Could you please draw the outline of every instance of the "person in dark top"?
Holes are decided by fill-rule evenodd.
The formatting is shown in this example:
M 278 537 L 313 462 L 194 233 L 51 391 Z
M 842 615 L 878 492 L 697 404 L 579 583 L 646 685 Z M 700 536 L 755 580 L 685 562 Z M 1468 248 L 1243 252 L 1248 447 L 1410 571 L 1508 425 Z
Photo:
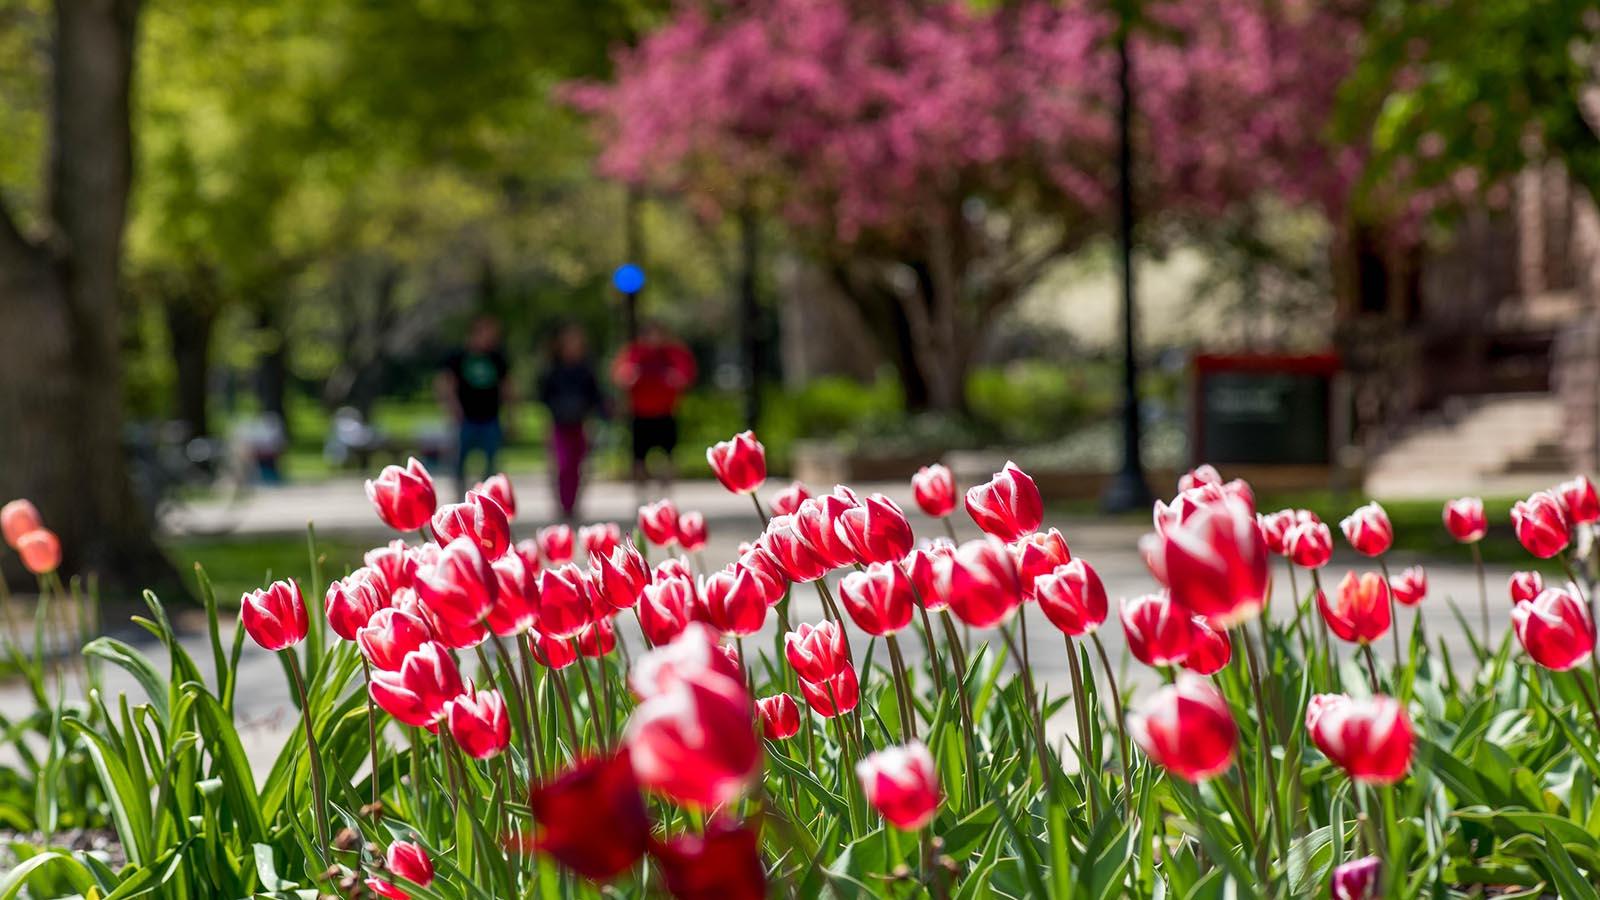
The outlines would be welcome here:
M 477 451 L 483 458 L 483 479 L 497 472 L 496 459 L 505 438 L 504 418 L 513 400 L 508 363 L 502 344 L 500 323 L 492 316 L 478 316 L 471 324 L 464 346 L 447 358 L 435 385 L 442 403 L 457 426 L 457 448 L 454 471 L 459 496 L 464 495 L 466 487 L 465 475 L 468 456 Z
M 686 346 L 674 338 L 657 322 L 646 322 L 636 339 L 622 349 L 613 363 L 612 376 L 616 385 L 627 393 L 632 422 L 632 446 L 635 485 L 641 490 L 649 475 L 648 458 L 653 449 L 663 450 L 665 460 L 659 476 L 664 486 L 669 483 L 673 472 L 672 457 L 677 441 L 678 426 L 676 412 L 682 396 L 695 382 L 697 370 L 693 355 Z
M 588 355 L 586 335 L 581 326 L 574 323 L 561 328 L 552 344 L 550 364 L 538 380 L 538 398 L 548 409 L 551 420 L 549 447 L 557 499 L 564 518 L 570 522 L 576 519 L 583 463 L 589 449 L 586 425 L 591 416 L 604 413 L 604 399 L 596 373 Z

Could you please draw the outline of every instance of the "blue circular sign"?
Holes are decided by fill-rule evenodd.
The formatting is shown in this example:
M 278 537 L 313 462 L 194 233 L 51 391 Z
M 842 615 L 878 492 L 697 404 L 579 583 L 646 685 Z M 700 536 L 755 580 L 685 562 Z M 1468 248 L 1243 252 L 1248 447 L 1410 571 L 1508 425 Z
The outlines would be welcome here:
M 645 274 L 641 267 L 631 263 L 627 263 L 618 267 L 613 274 L 612 279 L 613 286 L 619 291 L 625 294 L 634 294 L 639 292 L 645 284 Z

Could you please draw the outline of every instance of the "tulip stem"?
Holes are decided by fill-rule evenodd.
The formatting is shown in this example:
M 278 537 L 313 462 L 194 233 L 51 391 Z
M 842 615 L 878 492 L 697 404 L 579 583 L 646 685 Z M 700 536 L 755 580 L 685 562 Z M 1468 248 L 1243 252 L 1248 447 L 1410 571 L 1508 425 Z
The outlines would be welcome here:
M 1373 694 L 1381 693 L 1380 681 L 1374 656 L 1368 643 L 1364 641 L 1360 645 L 1368 672 L 1370 688 Z
M 1312 603 L 1317 604 L 1317 631 L 1322 645 L 1323 679 L 1323 687 L 1331 692 L 1337 687 L 1334 681 L 1335 649 L 1329 634 L 1326 619 L 1321 608 L 1323 590 L 1320 580 L 1320 570 L 1316 568 L 1310 569 L 1313 585 Z
M 900 719 L 903 739 L 909 741 L 917 738 L 916 714 L 908 679 L 905 662 L 895 635 L 890 633 L 886 638 L 886 643 L 889 653 L 891 665 L 891 673 L 894 678 L 900 706 Z
M 369 746 L 371 757 L 372 802 L 374 817 L 381 817 L 381 792 L 379 755 L 376 728 L 376 715 L 369 689 L 365 698 L 366 706 Z M 370 664 L 363 653 L 361 657 L 365 684 L 370 684 L 371 678 Z
M 327 818 L 326 791 L 322 766 L 314 733 L 313 714 L 298 657 L 291 647 L 280 651 L 285 654 L 291 676 L 301 707 L 303 728 L 306 739 L 315 806 L 313 818 L 322 852 L 321 862 L 325 870 L 331 863 L 331 847 Z
M 826 613 L 829 618 L 842 628 L 843 621 L 826 582 L 826 575 L 821 575 L 813 581 Z M 850 656 L 849 648 L 847 643 L 846 648 L 846 656 Z
M 1394 669 L 1396 685 L 1399 683 L 1403 662 L 1401 641 L 1399 633 L 1399 622 L 1392 581 L 1386 562 L 1385 556 L 1380 554 L 1378 560 L 1384 580 L 1388 600 L 1391 619 L 1390 627 L 1395 656 Z
M 1032 722 L 1038 760 L 1041 770 L 1041 777 L 1048 794 L 1053 781 L 1049 758 L 1048 745 L 1046 741 L 1038 702 L 1031 670 L 1028 665 L 1026 656 L 1019 647 L 1016 637 L 1002 624 L 998 629 L 1008 647 L 1019 662 L 1022 673 L 1025 696 Z
M 1132 773 L 1130 765 L 1122 698 L 1107 653 L 1097 631 L 1091 631 L 1090 635 L 1107 678 L 1115 709 L 1114 720 L 1118 734 L 1118 747 L 1123 773 L 1124 787 L 1131 798 Z
M 1274 833 L 1278 837 L 1280 854 L 1287 854 L 1290 846 L 1290 824 L 1283 814 L 1278 794 L 1278 782 L 1275 759 L 1272 750 L 1277 730 L 1274 720 L 1269 716 L 1263 679 L 1263 663 L 1250 636 L 1247 624 L 1243 623 L 1237 627 L 1237 634 L 1245 648 L 1250 680 L 1258 716 L 1258 736 L 1260 741 L 1270 810 L 1273 818 Z
M 526 763 L 531 773 L 533 765 L 533 743 L 528 716 L 527 701 L 522 695 L 516 668 L 502 637 L 498 635 L 492 635 L 497 654 L 505 671 L 505 685 L 512 700 L 511 704 L 514 717 L 523 746 Z
M 1271 882 L 1268 846 L 1261 839 L 1254 813 L 1253 802 L 1249 789 L 1247 776 L 1242 766 L 1233 766 L 1234 772 L 1237 776 L 1236 783 L 1225 773 L 1218 779 L 1225 785 L 1233 787 L 1235 797 L 1244 818 L 1243 825 L 1248 836 L 1255 849 L 1255 862 L 1263 887 L 1269 886 Z
M 581 753 L 581 743 L 573 709 L 572 699 L 565 682 L 565 677 L 559 669 L 551 668 L 550 673 L 563 714 L 571 744 L 571 757 L 576 760 Z
M 521 658 L 525 687 L 521 689 L 525 694 L 524 698 L 527 704 L 529 730 L 532 743 L 527 762 L 529 783 L 542 778 L 543 766 L 544 741 L 537 706 L 537 694 L 535 676 L 535 662 L 531 644 L 532 640 L 531 635 L 525 632 L 521 641 L 517 641 Z
M 1490 616 L 1487 598 L 1486 581 L 1481 547 L 1479 541 L 1472 541 L 1471 546 L 1479 592 L 1482 635 L 1482 644 L 1487 652 L 1490 642 Z
M 759 519 L 764 530 L 768 526 L 769 518 L 756 492 L 752 490 L 749 495 L 753 503 Z
M 604 750 L 609 742 L 609 722 L 603 730 L 601 724 L 602 708 L 583 654 L 575 639 L 571 643 L 576 654 L 575 663 L 584 684 L 590 708 L 590 720 L 594 727 L 596 743 Z
M 942 665 L 935 641 L 930 619 L 920 592 L 913 582 L 912 589 L 913 599 L 920 616 L 924 638 L 927 644 L 931 670 L 937 690 L 942 696 L 946 694 L 946 687 Z
M 1590 711 L 1597 728 L 1597 733 L 1600 733 L 1600 706 L 1597 705 L 1594 697 L 1580 675 L 1574 674 L 1574 680 L 1585 703 Z
M 969 810 L 979 805 L 978 788 L 978 768 L 974 717 L 967 688 L 967 661 L 952 619 L 947 610 L 940 610 L 941 621 L 946 633 L 947 646 L 954 658 L 957 670 L 956 686 L 958 706 L 962 720 L 962 729 L 965 746 L 967 772 L 966 786 Z
M 954 545 L 959 543 L 953 524 L 949 515 L 947 514 L 940 519 L 947 536 Z
M 1072 686 L 1077 723 L 1079 733 L 1077 743 L 1081 766 L 1080 774 L 1086 786 L 1091 778 L 1099 781 L 1096 769 L 1091 763 L 1088 745 L 1090 734 L 1090 728 L 1085 689 L 1077 651 L 1070 636 L 1064 635 Z M 1098 791 L 1086 791 L 1092 820 L 1098 820 L 1097 801 Z

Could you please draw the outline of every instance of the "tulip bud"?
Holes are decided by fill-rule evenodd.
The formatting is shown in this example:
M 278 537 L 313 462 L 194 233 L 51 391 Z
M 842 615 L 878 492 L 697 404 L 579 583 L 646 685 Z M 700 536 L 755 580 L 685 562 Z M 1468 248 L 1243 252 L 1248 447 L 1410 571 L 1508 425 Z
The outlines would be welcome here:
M 1405 776 L 1410 764 L 1414 741 L 1411 722 L 1403 706 L 1391 697 L 1379 696 L 1353 699 L 1343 695 L 1323 694 L 1314 696 L 1308 705 L 1306 724 L 1312 741 L 1325 756 L 1357 782 L 1375 785 L 1392 784 Z
M 1392 625 L 1389 585 L 1380 575 L 1369 571 L 1358 576 L 1353 572 L 1348 572 L 1341 581 L 1331 604 L 1325 592 L 1318 592 L 1318 607 L 1331 631 L 1342 640 L 1350 643 L 1369 644 L 1382 637 Z
M 605 555 L 596 554 L 593 559 L 593 582 L 597 588 L 600 596 L 612 609 L 618 610 L 630 608 L 636 605 L 645 586 L 651 581 L 652 573 L 646 561 L 629 538 Z
M 899 562 L 914 547 L 915 540 L 910 523 L 898 505 L 881 493 L 876 493 L 864 499 L 860 505 L 842 511 L 835 523 L 836 534 L 842 543 L 850 549 L 856 561 L 863 564 Z
M 570 526 L 563 524 L 556 524 L 540 529 L 536 534 L 537 546 L 544 562 L 554 566 L 571 562 L 574 555 L 574 532 Z
M 1381 878 L 1381 862 L 1378 856 L 1369 856 L 1342 864 L 1334 868 L 1330 878 L 1330 900 L 1378 900 Z
M 1387 512 L 1375 501 L 1358 508 L 1340 522 L 1340 527 L 1351 546 L 1364 555 L 1375 557 L 1387 551 L 1393 543 L 1393 530 Z
M 459 671 L 443 644 L 429 641 L 406 655 L 398 671 L 373 670 L 368 690 L 375 703 L 403 724 L 431 728 L 445 715 L 447 703 L 463 692 L 464 687 Z
M 1325 566 L 1331 559 L 1332 545 L 1331 532 L 1327 525 L 1319 521 L 1302 521 L 1291 525 L 1285 536 L 1284 546 L 1291 561 L 1302 568 L 1315 569 Z
M 1488 529 L 1482 500 L 1476 497 L 1464 497 L 1446 502 L 1443 508 L 1443 521 L 1447 530 L 1455 540 L 1461 543 L 1473 543 L 1482 539 Z
M 515 496 L 509 477 L 503 473 L 498 473 L 475 485 L 470 493 L 475 492 L 483 495 L 494 501 L 501 509 L 508 520 L 514 520 L 517 512 Z
M 557 569 L 547 569 L 539 574 L 537 581 L 537 593 L 534 601 L 536 617 L 540 631 L 558 637 L 571 637 L 592 621 L 594 613 L 591 583 L 586 573 L 575 565 L 567 564 Z
M 395 841 L 389 848 L 385 855 L 385 866 L 390 873 L 419 886 L 425 887 L 431 884 L 435 876 L 434 870 L 429 853 L 417 843 L 405 841 Z
M 1396 603 L 1407 606 L 1415 606 L 1425 598 L 1427 591 L 1427 578 L 1425 570 L 1420 566 L 1413 566 L 1407 568 L 1391 580 L 1390 588 Z
M 577 662 L 579 653 L 576 640 L 546 634 L 533 627 L 528 633 L 536 663 L 552 670 L 563 670 Z
M 950 590 L 951 574 L 951 561 L 956 547 L 946 539 L 938 539 L 921 548 L 913 550 L 902 563 L 913 585 L 916 601 L 929 611 L 937 611 L 947 607 Z
M 1536 571 L 1520 571 L 1513 573 L 1509 580 L 1509 593 L 1514 604 L 1534 600 L 1544 589 L 1543 577 Z
M 1194 616 L 1191 620 L 1192 627 L 1190 648 L 1179 663 L 1182 667 L 1199 675 L 1211 675 L 1223 669 L 1231 659 L 1231 643 L 1225 631 L 1214 628 L 1202 616 Z
M 1528 499 L 1515 503 L 1511 512 L 1511 517 L 1518 540 L 1530 553 L 1539 558 L 1552 558 L 1567 547 L 1570 539 L 1570 529 L 1566 508 L 1559 498 L 1549 492 L 1541 491 L 1533 494 Z
M 852 495 L 843 495 L 837 490 L 833 493 L 813 498 L 802 503 L 793 516 L 794 531 L 824 564 L 827 570 L 856 562 L 854 550 L 838 532 L 838 523 L 844 512 L 860 504 Z
M 432 478 L 422 464 L 414 458 L 409 458 L 405 467 L 391 465 L 384 468 L 377 479 L 365 481 L 366 494 L 376 509 L 381 520 L 395 530 L 405 532 L 418 530 L 433 516 L 437 503 Z
M 759 489 L 767 477 L 765 449 L 752 432 L 747 430 L 736 435 L 730 440 L 717 443 L 707 449 L 707 459 L 714 474 L 727 490 L 736 494 L 750 494 Z
M 477 543 L 485 558 L 492 562 L 505 554 L 510 547 L 510 529 L 508 517 L 495 501 L 486 495 L 469 490 L 463 503 L 446 505 L 439 508 L 431 520 L 436 541 L 442 546 L 458 538 L 466 537 Z
M 823 682 L 833 678 L 849 665 L 848 647 L 842 628 L 830 621 L 825 621 L 814 626 L 804 623 L 785 636 L 785 656 L 802 681 Z
M 943 518 L 951 514 L 955 505 L 955 485 L 953 475 L 950 469 L 942 464 L 937 463 L 921 467 L 911 480 L 915 503 L 927 515 L 933 518 Z
M 740 681 L 711 672 L 703 672 L 693 679 L 673 682 L 661 693 L 644 700 L 630 715 L 623 742 L 629 749 L 635 773 L 642 785 L 684 805 L 708 809 L 736 800 L 761 773 L 762 755 L 753 720 L 753 704 Z
M 775 516 L 770 519 L 766 530 L 758 541 L 758 546 L 769 554 L 787 580 L 796 584 L 812 581 L 820 577 L 833 567 L 822 559 L 812 547 L 800 535 L 795 524 L 796 518 L 789 516 Z
M 811 494 L 801 482 L 795 481 L 779 492 L 773 497 L 770 503 L 771 514 L 775 516 L 786 515 L 792 515 L 803 501 L 811 498 Z
M 642 506 L 638 510 L 638 524 L 641 532 L 650 543 L 662 547 L 674 547 L 678 541 L 678 513 L 674 503 L 669 499 L 664 499 Z
M 1250 507 L 1235 497 L 1225 497 L 1199 509 L 1186 520 L 1169 526 L 1163 536 L 1163 564 L 1173 601 L 1225 629 L 1255 616 L 1265 604 L 1268 581 L 1268 552 Z
M 1595 641 L 1595 631 L 1587 609 L 1569 590 L 1560 587 L 1545 589 L 1531 601 L 1515 603 L 1511 611 L 1512 627 L 1525 650 L 1540 665 L 1555 671 L 1564 671 L 1578 665 L 1592 652 Z
M 799 710 L 794 698 L 786 692 L 769 697 L 757 699 L 757 712 L 762 724 L 763 735 L 770 740 L 783 740 L 793 736 L 800 728 Z
M 755 827 L 747 823 L 736 825 L 720 818 L 707 824 L 702 834 L 684 833 L 652 846 L 652 857 L 670 896 L 678 898 L 698 898 L 724 900 L 762 900 L 769 895 L 765 867 L 760 850 L 759 836 Z
M 1215 467 L 1209 464 L 1202 464 L 1179 477 L 1178 487 L 1181 492 L 1204 486 L 1221 486 L 1223 482 L 1219 472 Z
M 1052 528 L 1045 532 L 1033 532 L 1018 540 L 1013 546 L 1024 599 L 1035 599 L 1035 579 L 1039 576 L 1052 572 L 1058 567 L 1071 561 L 1072 557 L 1069 549 L 1059 530 Z
M 592 881 L 605 883 L 630 870 L 645 854 L 653 827 L 626 751 L 606 757 L 581 760 L 552 781 L 533 787 L 528 805 L 539 827 L 536 838 L 530 842 L 530 849 L 547 854 L 563 866 Z
M 36 528 L 21 535 L 16 542 L 16 549 L 25 567 L 34 575 L 43 575 L 57 570 L 61 562 L 61 548 L 59 538 L 52 530 L 45 528 Z
M 348 641 L 355 640 L 358 630 L 366 625 L 375 613 L 389 604 L 388 591 L 382 575 L 371 569 L 361 568 L 345 578 L 331 583 L 325 595 L 325 612 L 331 628 L 340 638 Z
M 1008 461 L 1002 471 L 996 474 L 986 483 L 972 487 L 965 493 L 965 503 L 968 513 L 983 531 L 1007 542 L 1012 541 L 1038 528 L 1043 516 L 1042 501 L 1036 482 L 1013 462 Z
M 1174 684 L 1165 685 L 1154 692 L 1127 717 L 1128 733 L 1151 760 L 1175 776 L 1191 782 L 1198 782 L 1222 774 L 1232 765 L 1238 741 L 1237 725 L 1226 701 L 1216 689 L 1195 674 L 1182 673 Z
M 721 631 L 739 636 L 746 636 L 756 633 L 764 626 L 768 613 L 767 588 L 755 573 L 735 563 L 733 569 L 719 571 L 701 580 L 699 591 L 700 602 L 712 626 Z
M 470 688 L 446 704 L 446 717 L 451 735 L 467 755 L 475 759 L 487 759 L 499 755 L 509 744 L 509 721 L 505 702 L 498 690 L 477 691 Z
M 766 603 L 770 606 L 777 604 L 787 593 L 788 583 L 776 561 L 767 551 L 758 547 L 752 547 L 743 552 L 737 561 L 737 565 L 749 571 L 760 583 Z
M 1600 497 L 1597 497 L 1595 486 L 1586 476 L 1581 475 L 1558 485 L 1555 490 L 1556 495 L 1564 502 L 1568 515 L 1568 521 L 1572 524 L 1587 524 L 1600 520 Z
M 464 536 L 450 541 L 440 552 L 435 563 L 419 565 L 414 578 L 417 594 L 429 611 L 453 625 L 463 626 L 480 622 L 493 606 L 497 598 L 498 582 L 488 560 L 476 539 Z
M 890 635 L 902 629 L 910 623 L 914 611 L 913 590 L 909 577 L 897 565 L 875 562 L 865 569 L 847 574 L 839 584 L 839 598 L 854 622 L 866 633 L 878 636 Z
M 1108 613 L 1107 594 L 1101 579 L 1092 567 L 1080 558 L 1055 568 L 1051 573 L 1038 576 L 1034 583 L 1037 602 L 1049 621 L 1066 635 L 1076 637 L 1091 633 L 1103 623 Z
M 510 552 L 515 553 L 522 561 L 526 570 L 530 576 L 536 576 L 543 568 L 542 552 L 540 542 L 536 539 L 525 539 L 514 544 Z
M 1022 602 L 1021 583 L 1010 550 L 995 537 L 966 542 L 958 549 L 951 561 L 949 604 L 951 611 L 965 623 L 977 628 L 995 627 L 1006 621 Z
M 677 683 L 696 680 L 708 674 L 717 675 L 737 681 L 743 678 L 738 665 L 719 652 L 717 632 L 702 623 L 688 623 L 672 641 L 657 645 L 635 662 L 628 675 L 629 686 L 640 699 L 648 699 L 665 693 Z
M 642 630 L 647 640 L 654 645 L 666 644 L 678 637 L 688 625 L 698 600 L 693 580 L 685 576 L 659 578 L 644 588 L 636 608 Z
M 15 499 L 0 507 L 0 531 L 6 544 L 14 549 L 18 548 L 18 542 L 24 534 L 43 528 L 43 523 L 39 512 L 31 501 L 24 499 Z
M 1137 659 L 1149 666 L 1165 666 L 1180 663 L 1193 643 L 1192 614 L 1175 604 L 1165 591 L 1122 600 L 1119 614 L 1125 633 L 1129 649 Z
M 857 763 L 856 772 L 865 800 L 891 825 L 903 831 L 913 831 L 921 828 L 935 817 L 941 800 L 941 792 L 936 765 L 928 748 L 919 741 L 913 741 L 904 746 L 892 747 L 872 753 Z
M 401 588 L 411 588 L 414 584 L 414 576 L 417 565 L 416 559 L 408 553 L 408 549 L 402 540 L 397 539 L 384 546 L 375 548 L 366 552 L 363 557 L 364 565 L 380 574 L 391 593 Z
M 587 525 L 580 528 L 577 534 L 577 541 L 584 549 L 586 558 L 591 560 L 598 556 L 608 556 L 623 543 L 624 536 L 619 525 L 613 522 L 606 522 Z
M 702 514 L 696 511 L 681 513 L 677 521 L 677 542 L 685 552 L 693 553 L 702 549 L 707 542 L 707 530 L 705 520 Z
M 859 682 L 855 671 L 851 666 L 847 665 L 831 678 L 815 682 L 802 678 L 800 682 L 801 692 L 811 709 L 825 718 L 833 718 L 842 713 L 848 713 L 856 709 L 859 702 Z
M 423 619 L 401 609 L 391 607 L 377 610 L 365 625 L 356 631 L 356 641 L 363 654 L 374 668 L 389 671 L 399 671 L 406 655 L 432 639 L 431 631 Z
M 495 635 L 504 637 L 520 634 L 534 625 L 536 618 L 537 575 L 529 572 L 521 556 L 515 553 L 507 553 L 491 565 L 497 584 L 495 598 L 485 618 L 485 623 Z
M 266 588 L 244 594 L 241 600 L 240 622 L 254 641 L 264 649 L 275 652 L 296 645 L 306 637 L 309 627 L 308 616 L 298 584 L 292 580 L 274 582 Z
M 1257 515 L 1257 526 L 1270 553 L 1281 555 L 1288 555 L 1286 540 L 1288 529 L 1295 524 L 1294 510 L 1284 509 L 1273 513 Z

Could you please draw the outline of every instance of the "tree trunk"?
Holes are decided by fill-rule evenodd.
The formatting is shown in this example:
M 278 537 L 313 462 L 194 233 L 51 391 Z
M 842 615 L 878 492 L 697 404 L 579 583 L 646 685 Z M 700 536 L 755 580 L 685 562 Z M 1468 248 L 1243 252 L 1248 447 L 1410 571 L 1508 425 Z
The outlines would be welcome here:
M 0 473 L 0 498 L 28 497 L 38 505 L 46 522 L 62 539 L 65 573 L 97 573 L 108 604 L 135 603 L 139 586 L 168 589 L 180 582 L 155 543 L 148 516 L 134 498 L 122 449 L 123 410 L 119 345 L 119 270 L 131 172 L 130 93 L 138 0 L 58 0 L 55 10 L 53 89 L 45 238 L 34 242 L 22 234 L 9 210 L 0 207 L 0 433 L 7 437 Z
M 291 441 L 293 437 L 287 412 L 287 391 L 289 367 L 288 339 L 282 322 L 278 321 L 277 309 L 269 303 L 258 310 L 257 325 L 264 331 L 271 332 L 274 341 L 258 361 L 255 377 L 255 390 L 258 408 L 262 414 L 276 416 L 281 425 L 286 439 Z
M 211 346 L 216 318 L 216 310 L 207 303 L 189 298 L 176 298 L 164 305 L 165 319 L 172 347 L 175 372 L 176 409 L 179 420 L 185 423 L 191 436 L 205 436 L 210 434 L 208 410 Z

